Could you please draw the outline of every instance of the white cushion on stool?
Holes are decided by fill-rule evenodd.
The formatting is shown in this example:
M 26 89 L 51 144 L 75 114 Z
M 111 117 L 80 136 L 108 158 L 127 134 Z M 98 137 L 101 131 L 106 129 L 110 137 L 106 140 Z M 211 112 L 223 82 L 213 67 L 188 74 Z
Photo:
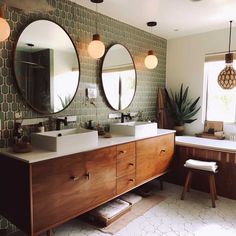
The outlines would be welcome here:
M 184 166 L 187 167 L 195 169 L 203 170 L 205 171 L 216 172 L 216 171 L 218 167 L 216 163 L 216 162 L 199 161 L 199 160 L 188 159 L 185 163 Z

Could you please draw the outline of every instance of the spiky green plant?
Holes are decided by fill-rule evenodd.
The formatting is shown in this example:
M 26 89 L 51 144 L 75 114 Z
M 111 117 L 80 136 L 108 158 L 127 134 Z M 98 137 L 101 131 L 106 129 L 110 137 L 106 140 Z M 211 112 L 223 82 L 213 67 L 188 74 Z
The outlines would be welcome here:
M 68 95 L 64 97 L 64 99 L 59 95 L 57 95 L 60 100 L 61 104 L 63 109 L 67 107 L 71 101 L 72 99 L 71 95 Z
M 200 109 L 200 105 L 197 109 L 197 104 L 200 98 L 201 97 L 199 97 L 193 101 L 193 100 L 188 98 L 188 91 L 189 87 L 185 88 L 186 89 L 183 88 L 183 84 L 181 84 L 180 91 L 174 93 L 170 90 L 171 97 L 169 94 L 167 90 L 165 90 L 166 92 L 166 99 L 168 107 L 168 110 L 175 125 L 183 125 L 186 123 L 191 123 L 195 121 L 196 119 L 191 118 L 194 117 Z

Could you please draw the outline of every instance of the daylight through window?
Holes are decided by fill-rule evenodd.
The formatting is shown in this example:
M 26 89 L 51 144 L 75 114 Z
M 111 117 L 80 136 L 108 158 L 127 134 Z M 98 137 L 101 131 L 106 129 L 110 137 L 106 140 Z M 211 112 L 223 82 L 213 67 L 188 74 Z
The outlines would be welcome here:
M 236 121 L 236 88 L 229 90 L 222 89 L 218 84 L 217 80 L 220 72 L 225 66 L 224 55 L 216 55 L 212 56 L 207 56 L 205 62 L 205 77 L 207 86 L 206 87 L 206 120 L 221 121 L 231 123 Z M 236 68 L 236 62 L 234 59 L 234 68 Z M 236 55 L 233 57 L 236 58 Z

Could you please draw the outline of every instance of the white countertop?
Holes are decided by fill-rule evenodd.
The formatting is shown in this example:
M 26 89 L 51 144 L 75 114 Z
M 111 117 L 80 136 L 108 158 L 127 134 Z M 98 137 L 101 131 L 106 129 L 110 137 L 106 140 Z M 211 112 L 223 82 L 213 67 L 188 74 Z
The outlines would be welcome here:
M 228 140 L 219 140 L 203 138 L 191 136 L 176 136 L 175 142 L 176 140 L 176 145 L 178 145 L 190 147 L 195 147 L 199 148 L 212 150 L 223 151 L 234 153 L 236 153 L 236 142 Z
M 74 154 L 74 152 L 68 152 L 64 153 L 60 152 L 53 152 L 47 151 L 40 149 L 35 149 L 33 146 L 33 151 L 28 153 L 14 153 L 11 148 L 4 148 L 0 149 L 0 152 L 7 156 L 23 161 L 27 163 L 33 163 L 37 162 L 51 159 L 67 155 Z M 176 132 L 173 130 L 161 129 L 157 129 L 157 131 L 156 135 L 150 136 L 145 136 L 136 138 L 135 136 L 122 136 L 114 135 L 110 138 L 99 137 L 97 145 L 90 148 L 82 149 L 75 153 L 90 151 L 102 148 L 120 144 L 131 142 L 144 139 L 163 135 L 172 133 Z

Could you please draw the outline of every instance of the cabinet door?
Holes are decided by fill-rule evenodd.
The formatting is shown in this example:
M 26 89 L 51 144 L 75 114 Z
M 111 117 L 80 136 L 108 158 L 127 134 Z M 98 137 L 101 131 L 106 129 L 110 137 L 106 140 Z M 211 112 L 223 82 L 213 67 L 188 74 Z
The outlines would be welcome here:
M 139 184 L 148 180 L 163 173 L 167 170 L 174 153 L 174 134 L 165 135 L 153 138 L 142 140 L 136 142 L 136 184 Z
M 116 187 L 116 147 L 111 147 L 90 152 L 72 155 L 42 162 L 37 163 L 32 165 L 32 181 L 33 203 L 33 210 L 34 232 L 40 232 L 51 226 L 59 224 L 88 210 L 105 201 L 115 195 Z
M 86 158 L 85 168 L 87 175 L 88 173 L 87 179 L 87 183 L 83 185 L 86 192 L 84 196 L 84 200 L 87 206 L 91 208 L 91 206 L 99 204 L 115 196 L 116 192 L 116 147 L 111 147 L 98 150 L 87 153 Z

